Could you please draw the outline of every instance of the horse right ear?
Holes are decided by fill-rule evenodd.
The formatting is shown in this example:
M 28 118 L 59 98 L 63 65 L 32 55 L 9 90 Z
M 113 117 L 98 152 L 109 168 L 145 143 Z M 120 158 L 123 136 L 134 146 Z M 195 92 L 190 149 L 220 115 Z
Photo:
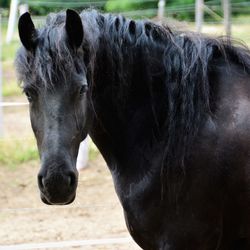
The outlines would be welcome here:
M 34 25 L 28 12 L 25 12 L 19 19 L 18 26 L 19 36 L 22 43 L 25 48 L 29 51 L 34 50 L 36 46 L 37 42 L 36 41 L 37 36 L 37 32 Z
M 83 27 L 81 19 L 79 15 L 76 11 L 69 9 L 67 9 L 66 14 L 66 20 L 65 27 L 69 43 L 74 48 L 78 48 L 81 46 L 83 39 L 84 34 L 83 29 Z

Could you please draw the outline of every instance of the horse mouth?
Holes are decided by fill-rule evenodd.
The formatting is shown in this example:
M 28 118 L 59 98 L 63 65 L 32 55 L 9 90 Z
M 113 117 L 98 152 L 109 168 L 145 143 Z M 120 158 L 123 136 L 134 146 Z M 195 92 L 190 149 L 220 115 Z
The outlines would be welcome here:
M 71 204 L 75 199 L 76 195 L 75 193 L 71 198 L 66 201 L 59 201 L 55 200 L 55 201 L 49 199 L 42 193 L 40 193 L 40 197 L 43 203 L 45 203 L 47 205 L 67 205 Z

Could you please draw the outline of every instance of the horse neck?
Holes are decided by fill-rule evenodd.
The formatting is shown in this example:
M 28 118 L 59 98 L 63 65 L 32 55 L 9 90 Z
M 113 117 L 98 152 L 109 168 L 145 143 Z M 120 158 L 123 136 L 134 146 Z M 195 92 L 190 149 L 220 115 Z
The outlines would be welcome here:
M 152 153 L 158 152 L 160 159 L 165 147 L 167 151 L 166 162 L 174 160 L 174 165 L 182 165 L 189 144 L 197 133 L 198 129 L 209 110 L 209 89 L 207 75 L 207 66 L 212 51 L 201 38 L 192 39 L 187 36 L 174 34 L 150 23 L 142 22 L 137 23 L 118 17 L 106 16 L 96 18 L 99 29 L 93 72 L 92 98 L 95 117 L 95 124 L 92 135 L 96 138 L 97 131 L 99 138 L 95 142 L 107 145 L 102 148 L 112 148 L 108 151 L 115 152 L 122 161 L 131 163 L 148 155 L 148 159 L 143 159 L 150 162 L 153 157 Z M 204 44 L 204 49 L 200 52 L 200 44 Z
M 120 34 L 113 34 L 107 31 L 115 27 L 106 26 L 106 32 L 100 32 L 98 39 L 99 42 L 96 48 L 95 55 L 95 61 L 93 67 L 93 80 L 91 88 L 91 112 L 93 116 L 93 122 L 90 131 L 90 135 L 102 153 L 109 165 L 116 165 L 118 161 L 123 163 L 125 168 L 129 165 L 138 165 L 138 157 L 142 165 L 144 161 L 151 161 L 151 156 L 160 146 L 159 142 L 156 144 L 157 125 L 156 118 L 154 114 L 155 99 L 151 100 L 149 87 L 152 81 L 149 68 L 151 66 L 145 56 L 148 50 L 147 46 L 142 47 L 138 46 L 134 52 L 131 47 L 123 47 L 118 45 L 124 37 L 120 37 Z M 160 84 L 162 80 L 155 78 L 155 82 Z M 148 146 L 151 143 L 158 145 L 153 147 Z M 160 58 L 157 51 L 155 56 Z M 128 33 L 128 39 L 132 37 Z M 151 57 L 155 53 L 151 51 Z M 106 15 L 105 18 L 110 18 Z

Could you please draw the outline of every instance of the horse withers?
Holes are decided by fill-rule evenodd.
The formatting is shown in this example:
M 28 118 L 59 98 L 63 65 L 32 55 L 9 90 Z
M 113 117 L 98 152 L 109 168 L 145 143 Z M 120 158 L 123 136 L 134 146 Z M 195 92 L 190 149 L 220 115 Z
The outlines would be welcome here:
M 235 46 L 230 39 L 216 39 L 189 32 L 181 32 L 146 21 L 134 21 L 118 15 L 102 14 L 94 10 L 84 11 L 79 15 L 71 9 L 67 11 L 49 15 L 43 28 L 36 30 L 28 12 L 19 18 L 19 33 L 22 44 L 16 59 L 16 68 L 21 85 L 30 103 L 30 115 L 32 127 L 36 138 L 41 160 L 41 169 L 38 175 L 38 182 L 42 199 L 46 204 L 68 204 L 74 200 L 77 184 L 76 158 L 80 142 L 89 134 L 101 152 L 111 172 L 117 194 L 123 207 L 128 230 L 134 239 L 143 249 L 152 250 L 245 250 L 250 249 L 250 79 L 250 51 L 242 46 Z

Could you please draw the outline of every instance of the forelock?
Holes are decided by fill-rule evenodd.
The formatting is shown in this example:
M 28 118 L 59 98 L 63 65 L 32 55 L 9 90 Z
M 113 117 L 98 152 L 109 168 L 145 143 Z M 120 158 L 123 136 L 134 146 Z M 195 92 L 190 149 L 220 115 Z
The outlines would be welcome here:
M 83 51 L 80 47 L 76 54 L 69 46 L 66 38 L 66 34 L 64 29 L 65 21 L 65 13 L 59 13 L 57 14 L 51 14 L 47 17 L 46 24 L 43 28 L 38 30 L 38 44 L 34 53 L 27 51 L 22 47 L 17 54 L 16 61 L 16 65 L 18 77 L 20 83 L 24 82 L 26 84 L 35 85 L 34 87 L 38 88 L 40 87 L 53 88 L 56 83 L 60 81 L 61 83 L 67 80 L 70 72 L 75 72 L 77 67 L 78 71 L 84 71 L 83 55 Z

